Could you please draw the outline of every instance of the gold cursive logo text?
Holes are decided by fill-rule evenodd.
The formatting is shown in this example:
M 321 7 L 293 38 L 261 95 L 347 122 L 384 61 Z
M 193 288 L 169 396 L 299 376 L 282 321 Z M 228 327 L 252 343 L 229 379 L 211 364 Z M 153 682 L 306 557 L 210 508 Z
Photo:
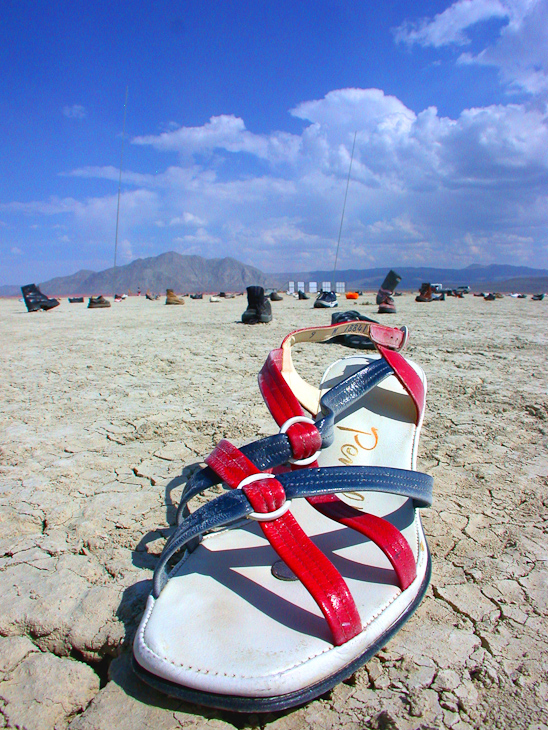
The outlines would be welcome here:
M 360 430 L 340 426 L 336 426 L 341 430 L 347 431 L 354 434 L 354 443 L 345 443 L 341 448 L 341 456 L 338 460 L 344 465 L 350 465 L 354 462 L 354 458 L 358 455 L 360 449 L 367 451 L 375 449 L 378 443 L 378 430 L 374 427 L 372 427 L 370 432 L 358 431 Z M 373 445 L 365 445 L 363 442 L 363 436 L 373 438 Z

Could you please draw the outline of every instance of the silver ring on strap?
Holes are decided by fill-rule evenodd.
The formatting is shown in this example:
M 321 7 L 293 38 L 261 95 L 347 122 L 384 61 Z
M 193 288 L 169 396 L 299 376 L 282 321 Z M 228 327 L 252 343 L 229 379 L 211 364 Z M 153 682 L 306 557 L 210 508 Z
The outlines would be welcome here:
M 282 506 L 276 510 L 266 513 L 262 513 L 252 512 L 246 515 L 247 518 L 260 522 L 272 521 L 284 515 L 289 509 L 291 504 L 291 500 L 286 500 Z M 241 489 L 248 484 L 265 479 L 276 478 L 273 473 L 259 473 L 253 474 L 243 479 L 235 489 Z
M 315 426 L 315 421 L 305 416 L 296 416 L 287 420 L 280 428 L 279 433 L 282 434 L 286 432 L 292 425 L 299 422 L 308 423 Z M 310 457 L 304 459 L 298 460 L 289 457 L 289 462 L 296 465 L 305 466 L 315 462 L 322 449 L 320 449 Z

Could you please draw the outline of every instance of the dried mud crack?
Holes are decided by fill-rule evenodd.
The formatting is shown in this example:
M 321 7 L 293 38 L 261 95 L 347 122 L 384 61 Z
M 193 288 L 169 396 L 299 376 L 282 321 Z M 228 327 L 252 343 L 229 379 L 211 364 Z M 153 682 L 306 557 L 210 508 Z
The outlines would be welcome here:
M 22 316 L 20 302 L 0 299 L 0 337 L 11 345 L 0 352 L 1 379 L 0 520 L 0 723 L 8 728 L 92 730 L 265 728 L 272 730 L 424 730 L 428 728 L 545 730 L 548 689 L 548 533 L 548 404 L 546 393 L 548 302 L 498 300 L 488 309 L 475 297 L 441 303 L 435 313 L 404 293 L 389 324 L 410 327 L 409 357 L 421 364 L 430 382 L 418 468 L 435 476 L 435 504 L 422 515 L 433 564 L 432 586 L 414 616 L 378 655 L 350 679 L 308 705 L 281 713 L 238 715 L 204 710 L 155 693 L 139 681 L 131 669 L 131 643 L 145 605 L 153 570 L 172 525 L 183 483 L 222 437 L 238 445 L 277 432 L 257 389 L 257 374 L 268 353 L 294 328 L 328 323 L 330 314 L 287 298 L 277 306 L 272 324 L 259 328 L 239 326 L 242 298 L 210 306 L 207 301 L 191 301 L 176 321 L 168 319 L 164 308 L 134 297 L 108 312 L 100 329 L 88 311 L 61 306 L 41 318 Z M 294 356 L 304 378 L 316 384 L 329 362 L 353 352 L 338 345 L 314 345 Z M 360 305 L 360 311 L 375 318 L 377 307 Z

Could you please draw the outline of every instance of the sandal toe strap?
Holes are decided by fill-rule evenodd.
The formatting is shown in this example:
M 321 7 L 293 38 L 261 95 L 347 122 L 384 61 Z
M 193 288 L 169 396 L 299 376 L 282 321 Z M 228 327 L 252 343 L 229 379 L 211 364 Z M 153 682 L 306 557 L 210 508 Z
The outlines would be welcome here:
M 182 521 L 166 544 L 154 574 L 153 594 L 156 598 L 171 577 L 168 567 L 172 559 L 180 552 L 186 550 L 205 533 L 214 529 L 234 527 L 253 512 L 268 512 L 279 503 L 280 498 L 288 500 L 305 497 L 324 497 L 335 492 L 354 491 L 388 492 L 411 498 L 416 506 L 426 507 L 431 504 L 433 479 L 425 474 L 399 469 L 372 467 L 327 467 L 294 471 L 261 480 L 241 490 L 232 489 L 203 506 Z M 330 627 L 336 645 L 344 643 L 361 631 L 357 610 L 344 580 L 332 564 L 304 533 L 290 512 L 286 512 L 283 516 L 260 524 L 265 535 L 278 554 L 304 584 L 319 605 Z M 361 525 L 349 524 L 353 528 L 370 537 L 385 551 L 395 568 L 401 587 L 410 581 L 409 568 L 400 568 L 403 536 L 394 528 L 386 528 L 386 521 L 360 513 Z M 239 470 L 234 480 L 247 477 L 244 454 L 238 454 L 236 460 Z M 274 487 L 276 482 L 282 489 L 271 501 L 259 490 Z M 239 450 L 224 441 L 220 450 L 230 456 Z M 351 507 L 352 512 L 341 515 L 343 519 L 356 520 Z M 224 459 L 218 451 L 213 461 L 219 468 L 218 461 Z M 258 474 L 257 468 L 251 465 L 253 474 Z

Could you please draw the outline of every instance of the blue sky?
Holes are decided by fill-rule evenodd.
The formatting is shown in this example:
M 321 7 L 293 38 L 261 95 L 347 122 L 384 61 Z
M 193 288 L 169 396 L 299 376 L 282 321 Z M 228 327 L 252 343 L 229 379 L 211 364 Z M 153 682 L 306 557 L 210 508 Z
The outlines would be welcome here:
M 168 251 L 212 257 L 231 256 L 269 272 L 333 267 L 352 147 L 356 141 L 338 261 L 339 269 L 433 265 L 459 268 L 474 263 L 509 263 L 548 268 L 548 0 L 478 0 L 394 2 L 223 0 L 94 0 L 3 0 L 0 27 L 0 284 L 37 282 L 83 269 L 101 270 L 113 264 L 125 91 L 129 86 L 118 236 L 118 264 Z

